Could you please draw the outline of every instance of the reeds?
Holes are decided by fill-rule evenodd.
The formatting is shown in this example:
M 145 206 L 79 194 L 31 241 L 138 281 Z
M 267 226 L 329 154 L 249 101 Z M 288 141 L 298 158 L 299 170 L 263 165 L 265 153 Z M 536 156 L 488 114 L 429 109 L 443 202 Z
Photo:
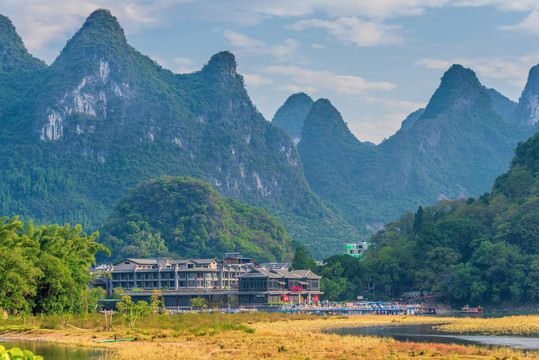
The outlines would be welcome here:
M 483 347 L 440 344 L 424 344 L 401 342 L 383 338 L 371 337 L 343 336 L 325 333 L 325 329 L 341 327 L 429 323 L 434 324 L 449 323 L 464 328 L 470 321 L 489 320 L 488 328 L 492 329 L 503 324 L 513 324 L 515 329 L 522 324 L 532 324 L 538 321 L 537 317 L 524 317 L 501 319 L 464 319 L 409 316 L 345 316 L 325 317 L 302 315 L 257 313 L 235 314 L 202 314 L 151 315 L 138 321 L 135 329 L 130 329 L 120 315 L 114 315 L 112 331 L 103 331 L 104 317 L 98 314 L 69 318 L 69 324 L 85 330 L 71 328 L 63 329 L 64 318 L 37 319 L 34 330 L 25 334 L 29 338 L 34 338 L 96 346 L 94 340 L 134 337 L 135 342 L 99 344 L 109 349 L 102 360 L 173 359 L 371 359 L 453 359 L 470 360 L 521 359 L 529 360 L 539 358 L 537 352 L 524 352 L 503 348 L 490 349 Z M 4 329 L 10 324 L 12 329 L 22 325 L 13 320 L 0 322 Z M 43 329 L 47 324 L 56 326 L 58 330 Z M 20 338 L 25 336 L 21 333 L 14 335 Z
M 499 335 L 539 335 L 539 316 L 535 315 L 531 316 L 513 316 L 497 318 L 457 318 L 451 319 L 451 323 L 439 326 L 437 326 L 437 330 L 448 332 L 472 334 Z

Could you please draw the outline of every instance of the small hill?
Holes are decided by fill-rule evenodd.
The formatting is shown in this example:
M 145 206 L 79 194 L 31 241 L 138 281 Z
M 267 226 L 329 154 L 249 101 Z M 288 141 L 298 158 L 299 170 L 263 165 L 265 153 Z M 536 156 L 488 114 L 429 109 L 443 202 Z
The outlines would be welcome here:
M 143 183 L 119 201 L 104 226 L 102 233 L 102 244 L 110 248 L 114 261 L 127 257 L 151 257 L 167 255 L 183 258 L 221 258 L 225 252 L 240 252 L 246 256 L 255 258 L 257 262 L 275 262 L 290 261 L 292 257 L 292 241 L 287 235 L 284 227 L 273 217 L 263 210 L 222 196 L 207 183 L 198 179 L 182 177 L 154 179 Z

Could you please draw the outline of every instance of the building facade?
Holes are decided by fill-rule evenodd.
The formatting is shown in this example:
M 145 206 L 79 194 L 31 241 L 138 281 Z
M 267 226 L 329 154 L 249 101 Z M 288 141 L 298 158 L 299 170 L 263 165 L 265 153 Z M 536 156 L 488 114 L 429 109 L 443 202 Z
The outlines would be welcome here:
M 249 272 L 239 276 L 239 300 L 241 305 L 251 305 L 273 303 L 313 303 L 318 302 L 323 292 L 320 291 L 320 276 L 316 275 L 309 270 L 298 270 L 290 271 L 278 269 L 273 269 L 255 268 Z
M 290 272 L 279 267 L 272 269 L 262 268 L 255 264 L 253 259 L 244 257 L 239 253 L 227 253 L 221 261 L 214 259 L 189 259 L 175 260 L 164 257 L 147 259 L 127 258 L 107 268 L 112 277 L 106 280 L 106 288 L 111 295 L 116 288 L 123 288 L 123 294 L 131 296 L 134 301 L 150 301 L 153 290 L 160 290 L 165 307 L 170 308 L 188 307 L 192 298 L 203 297 L 209 306 L 238 305 L 258 305 L 272 303 L 310 303 L 319 301 L 320 291 L 320 277 L 308 270 L 296 270 Z
M 177 260 L 163 257 L 150 259 L 127 258 L 115 264 L 107 270 L 111 273 L 111 278 L 107 283 L 107 290 L 113 292 L 115 288 L 120 287 L 127 291 L 140 290 L 181 290 L 238 289 L 238 276 L 251 270 L 254 266 L 254 262 L 247 262 L 244 257 L 242 262 L 229 262 L 225 259 L 220 262 L 215 259 L 189 259 Z

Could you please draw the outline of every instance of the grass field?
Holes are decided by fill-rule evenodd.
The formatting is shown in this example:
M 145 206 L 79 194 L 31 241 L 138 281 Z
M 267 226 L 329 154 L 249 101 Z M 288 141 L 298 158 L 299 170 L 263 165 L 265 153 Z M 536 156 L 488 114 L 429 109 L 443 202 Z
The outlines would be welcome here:
M 107 360 L 142 359 L 319 359 L 486 359 L 492 360 L 499 359 L 539 359 L 539 352 L 524 352 L 503 348 L 490 349 L 482 347 L 454 345 L 407 343 L 373 337 L 342 336 L 323 333 L 325 329 L 339 327 L 410 324 L 426 323 L 443 325 L 443 330 L 472 332 L 483 329 L 494 334 L 536 333 L 536 325 L 539 321 L 539 316 L 527 316 L 492 319 L 445 318 L 412 316 L 347 316 L 320 317 L 316 316 L 260 313 L 240 314 L 203 314 L 155 315 L 139 319 L 133 329 L 129 329 L 125 320 L 116 314 L 111 331 L 103 331 L 104 319 L 102 315 L 94 314 L 83 317 L 50 316 L 26 319 L 0 321 L 1 338 L 16 338 L 37 339 L 74 344 L 105 347 L 109 351 L 103 358 Z M 95 340 L 134 338 L 134 342 L 123 342 L 96 344 Z

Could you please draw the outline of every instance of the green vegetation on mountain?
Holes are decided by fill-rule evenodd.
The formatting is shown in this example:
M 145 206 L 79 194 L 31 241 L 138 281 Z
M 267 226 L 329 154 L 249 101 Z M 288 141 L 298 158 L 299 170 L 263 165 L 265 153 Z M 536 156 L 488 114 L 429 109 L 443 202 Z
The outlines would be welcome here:
M 12 314 L 17 313 L 50 314 L 79 313 L 88 311 L 87 299 L 89 294 L 88 287 L 90 280 L 89 266 L 95 263 L 95 255 L 100 251 L 109 252 L 106 248 L 95 242 L 98 233 L 90 235 L 83 233 L 80 224 L 72 227 L 68 224 L 64 225 L 34 226 L 31 220 L 25 225 L 16 216 L 10 220 L 6 217 L 0 219 L 0 291 L 0 309 L 5 310 Z
M 537 131 L 538 127 L 539 115 L 539 64 L 530 69 L 526 85 L 519 99 L 518 105 L 516 108 L 508 117 L 511 121 L 522 124 L 534 127 Z
M 309 96 L 304 93 L 298 93 L 290 96 L 282 106 L 276 112 L 272 120 L 273 124 L 285 130 L 296 143 L 300 141 L 304 121 L 314 102 Z
M 225 51 L 214 55 L 201 71 L 191 74 L 172 74 L 127 44 L 123 31 L 116 18 L 106 10 L 98 10 L 90 15 L 82 27 L 69 41 L 53 64 L 17 77 L 15 83 L 0 76 L 0 87 L 8 100 L 0 101 L 0 130 L 0 214 L 13 215 L 45 223 L 70 221 L 82 224 L 85 229 L 99 229 L 119 199 L 141 182 L 164 176 L 189 176 L 205 180 L 223 195 L 263 208 L 279 219 L 293 238 L 303 242 L 320 258 L 340 250 L 345 239 L 359 238 L 358 231 L 344 220 L 339 212 L 312 193 L 305 179 L 297 150 L 286 132 L 266 121 L 253 105 L 245 89 L 242 76 L 237 74 L 234 55 Z
M 439 86 L 426 108 L 411 114 L 397 133 L 376 146 L 358 141 L 350 131 L 337 110 L 326 99 L 316 101 L 304 121 L 301 140 L 298 146 L 306 177 L 311 189 L 323 199 L 336 205 L 348 221 L 363 232 L 379 228 L 383 223 L 394 220 L 404 211 L 442 199 L 456 199 L 479 195 L 487 190 L 497 176 L 506 170 L 516 144 L 533 133 L 533 128 L 508 121 L 496 112 L 490 95 L 471 70 L 455 64 L 444 75 Z M 495 102 L 498 109 L 506 114 L 514 106 L 499 96 Z
M 46 67 L 45 63 L 29 54 L 10 19 L 0 14 L 0 74 L 15 72 L 38 70 Z
M 117 204 L 104 226 L 102 233 L 104 245 L 110 248 L 114 257 L 111 261 L 116 261 L 126 257 L 142 257 L 171 256 L 178 258 L 203 257 L 208 258 L 222 258 L 225 252 L 239 252 L 260 262 L 280 262 L 292 259 L 292 244 L 284 228 L 277 220 L 265 211 L 230 198 L 224 198 L 206 182 L 197 179 L 177 177 L 178 178 L 164 178 L 145 182 L 132 191 Z
M 401 123 L 401 126 L 400 130 L 402 131 L 407 130 L 412 127 L 415 123 L 423 114 L 425 110 L 426 109 L 422 108 L 415 111 L 408 115 L 406 119 Z
M 368 254 L 365 263 L 380 290 L 391 296 L 398 296 L 403 289 L 416 289 L 438 293 L 445 299 L 457 304 L 474 303 L 497 303 L 509 300 L 514 302 L 539 301 L 539 133 L 523 143 L 519 144 L 509 172 L 497 178 L 491 192 L 474 199 L 451 201 L 442 201 L 433 207 L 419 208 L 415 214 L 408 212 L 401 216 L 400 220 L 389 224 L 371 239 L 376 245 L 376 249 Z
M 511 118 L 511 114 L 517 109 L 518 103 L 515 102 L 506 97 L 494 89 L 487 89 L 487 92 L 491 100 L 493 109 L 504 118 L 509 119 Z

